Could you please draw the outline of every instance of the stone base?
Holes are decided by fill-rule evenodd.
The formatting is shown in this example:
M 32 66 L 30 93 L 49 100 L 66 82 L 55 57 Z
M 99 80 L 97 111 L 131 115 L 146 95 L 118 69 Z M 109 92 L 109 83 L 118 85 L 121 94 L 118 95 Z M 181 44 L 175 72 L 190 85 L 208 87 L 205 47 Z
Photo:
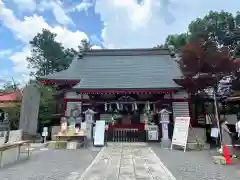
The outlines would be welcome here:
M 201 144 L 194 142 L 188 142 L 187 145 L 187 150 L 199 150 L 197 151 L 202 150 L 209 150 L 210 149 L 210 145 L 206 143 L 202 144 Z
M 23 140 L 30 140 L 35 143 L 41 143 L 43 139 L 42 138 L 40 134 L 34 134 L 36 135 L 28 134 L 24 133 L 23 136 Z
M 76 149 L 80 148 L 80 144 L 81 145 L 79 142 L 75 141 L 69 141 L 71 142 L 67 142 L 67 146 L 66 149 Z
M 50 141 L 48 144 L 49 149 L 50 148 L 59 149 L 66 149 L 67 145 L 67 141 Z
M 163 140 L 163 138 L 160 144 L 161 148 L 168 149 L 169 149 L 171 145 L 171 141 L 169 140 Z
M 213 156 L 213 162 L 216 164 L 225 165 L 226 163 L 226 161 L 224 157 L 222 156 Z

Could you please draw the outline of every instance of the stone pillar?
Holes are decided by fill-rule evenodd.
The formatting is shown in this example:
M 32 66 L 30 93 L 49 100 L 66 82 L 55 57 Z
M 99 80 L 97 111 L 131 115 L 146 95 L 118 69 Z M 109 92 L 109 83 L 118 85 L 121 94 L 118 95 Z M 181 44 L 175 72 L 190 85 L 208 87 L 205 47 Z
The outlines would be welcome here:
M 94 114 L 96 114 L 96 112 L 92 111 L 94 110 L 89 109 L 88 110 L 84 112 L 85 116 L 86 127 L 87 131 L 87 138 L 90 140 L 92 140 L 92 132 L 93 118 Z
M 168 130 L 169 132 L 168 127 L 169 122 L 170 124 L 169 115 L 172 112 L 170 112 L 165 109 L 163 109 L 159 112 L 161 116 L 160 117 L 160 122 L 162 126 L 162 131 L 161 146 L 163 148 L 169 148 L 171 143 L 171 142 L 168 135 L 168 133 L 169 135 Z
M 22 129 L 24 133 L 25 134 L 29 135 L 34 136 L 37 134 L 38 121 L 38 117 L 40 100 L 40 92 L 38 88 L 34 85 L 28 85 L 24 90 L 21 107 L 20 119 L 19 124 L 19 129 Z

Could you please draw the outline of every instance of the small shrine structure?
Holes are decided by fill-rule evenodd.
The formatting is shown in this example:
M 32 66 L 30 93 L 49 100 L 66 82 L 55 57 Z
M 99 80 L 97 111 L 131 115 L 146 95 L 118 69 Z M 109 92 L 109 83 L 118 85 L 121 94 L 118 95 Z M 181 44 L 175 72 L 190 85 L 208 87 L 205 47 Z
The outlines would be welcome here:
M 144 131 L 144 124 L 150 122 L 160 126 L 159 117 L 159 111 L 165 107 L 171 107 L 170 124 L 176 116 L 188 116 L 191 111 L 191 106 L 188 93 L 180 86 L 175 83 L 173 79 L 178 79 L 182 74 L 177 63 L 168 49 L 102 49 L 98 50 L 90 50 L 84 53 L 83 59 L 74 59 L 68 69 L 45 76 L 40 77 L 40 81 L 46 85 L 53 84 L 58 85 L 60 92 L 58 95 L 58 113 L 63 114 L 69 118 L 77 108 L 80 112 L 80 120 L 84 121 L 87 109 L 92 109 L 95 113 L 92 121 L 101 120 L 105 120 L 109 125 L 108 130 L 133 129 L 139 131 Z M 123 136 L 130 136 L 127 132 Z M 146 114 L 148 118 L 146 123 Z M 140 141 L 140 139 L 135 140 Z
M 6 112 L 8 109 L 13 108 L 16 104 L 20 104 L 21 103 L 22 95 L 22 90 L 16 90 L 12 92 L 6 92 L 0 93 L 0 131 L 3 131 L 8 129 L 8 123 L 9 123 L 7 119 L 5 118 Z

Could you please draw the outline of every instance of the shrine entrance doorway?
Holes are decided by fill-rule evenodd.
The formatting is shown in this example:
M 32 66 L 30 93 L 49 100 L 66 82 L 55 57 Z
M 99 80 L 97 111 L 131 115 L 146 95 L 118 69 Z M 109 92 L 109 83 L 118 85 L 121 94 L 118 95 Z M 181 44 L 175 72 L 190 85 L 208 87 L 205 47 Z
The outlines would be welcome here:
M 130 125 L 124 124 L 119 125 L 121 124 L 112 125 L 110 124 L 107 133 L 107 140 L 113 142 L 145 142 L 146 140 L 146 133 L 144 129 L 144 124 L 128 124 Z
M 118 119 L 117 117 L 115 123 L 110 125 L 109 127 L 108 134 L 108 141 L 119 142 L 141 142 L 145 141 L 145 135 L 144 124 L 140 122 L 140 113 L 137 109 L 137 105 L 134 106 L 135 99 L 130 96 L 121 96 L 118 100 L 118 102 L 121 102 L 121 106 L 118 112 Z

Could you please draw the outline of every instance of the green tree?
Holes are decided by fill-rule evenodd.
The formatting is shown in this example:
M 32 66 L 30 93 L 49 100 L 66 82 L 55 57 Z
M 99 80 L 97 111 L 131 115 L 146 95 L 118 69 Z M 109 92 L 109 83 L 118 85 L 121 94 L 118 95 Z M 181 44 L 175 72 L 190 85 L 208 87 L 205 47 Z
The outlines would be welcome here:
M 86 50 L 91 49 L 92 46 L 89 41 L 85 40 L 81 41 L 77 49 L 68 49 L 64 48 L 62 44 L 56 41 L 55 39 L 57 35 L 49 31 L 50 30 L 43 29 L 42 32 L 37 34 L 30 43 L 31 47 L 31 56 L 27 58 L 29 64 L 29 68 L 33 69 L 32 75 L 35 77 L 43 76 L 64 70 L 68 68 L 74 57 L 82 58 Z M 58 92 L 54 86 L 46 86 L 39 84 L 34 80 L 29 83 L 37 86 L 41 94 L 39 109 L 39 124 L 45 124 L 51 122 L 52 116 L 56 111 L 56 103 L 55 94 Z
M 84 55 L 85 51 L 90 50 L 91 50 L 93 46 L 88 40 L 84 39 L 82 40 L 81 40 L 80 44 L 77 49 L 78 50 L 71 49 L 71 51 L 74 55 L 75 56 L 79 58 L 82 58 Z
M 3 91 L 6 92 L 12 92 L 18 89 L 17 88 L 17 87 L 19 84 L 20 83 L 16 84 L 11 81 L 7 81 L 3 86 Z
M 182 33 L 180 34 L 172 35 L 168 35 L 168 37 L 167 37 L 165 42 L 165 46 L 169 47 L 173 46 L 172 47 L 177 50 L 182 48 L 184 46 L 189 42 L 189 39 L 190 37 L 188 33 Z
M 40 92 L 41 100 L 40 98 L 39 111 L 39 123 L 40 125 L 45 124 L 50 122 L 53 116 L 53 115 L 56 111 L 56 101 L 55 97 L 56 93 L 57 92 L 55 87 L 53 86 L 46 86 L 36 82 L 32 82 L 36 85 Z
M 215 42 L 219 45 L 229 46 L 230 50 L 231 49 L 235 48 L 233 46 L 235 43 L 235 33 L 237 28 L 237 24 L 236 19 L 239 17 L 234 17 L 233 14 L 226 12 L 222 11 L 220 12 L 216 12 L 210 11 L 207 15 L 202 18 L 197 18 L 195 21 L 191 22 L 188 28 L 191 35 L 191 39 L 197 39 L 201 38 L 205 41 L 209 40 L 210 39 Z
M 53 33 L 48 30 L 44 29 L 43 29 L 41 33 L 39 33 L 34 37 L 32 41 L 29 42 L 31 46 L 31 56 L 26 59 L 29 63 L 29 68 L 33 69 L 32 75 L 37 76 L 42 76 L 46 75 L 66 69 L 70 64 L 74 56 L 73 50 L 71 49 L 65 49 L 62 44 L 58 42 L 55 40 L 56 36 L 57 35 Z
M 220 46 L 224 46 L 228 47 L 231 53 L 240 51 L 239 45 L 240 43 L 240 14 L 238 11 L 236 16 L 230 13 L 222 11 L 220 12 L 216 12 L 210 11 L 207 15 L 202 18 L 198 18 L 190 23 L 188 27 L 188 31 L 185 33 L 177 34 L 168 36 L 165 41 L 165 45 L 172 46 L 176 49 L 180 49 L 188 43 L 195 41 L 201 40 L 204 42 L 213 42 Z
M 19 125 L 20 115 L 21 108 L 21 104 L 22 103 L 19 102 L 15 103 L 13 107 L 8 107 L 3 110 L 8 113 L 9 125 L 11 126 L 9 127 L 11 130 L 15 130 L 18 129 Z
M 154 47 L 152 48 L 154 49 L 163 48 L 167 48 L 166 44 L 160 44 L 162 45 L 158 45 Z

